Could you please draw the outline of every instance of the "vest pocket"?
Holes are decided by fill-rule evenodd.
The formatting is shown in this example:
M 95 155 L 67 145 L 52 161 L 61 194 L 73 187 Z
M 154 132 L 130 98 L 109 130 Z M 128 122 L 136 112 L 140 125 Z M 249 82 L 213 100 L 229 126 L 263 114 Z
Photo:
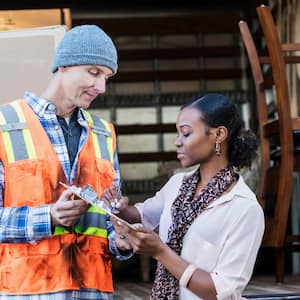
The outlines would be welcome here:
M 6 255 L 3 265 L 1 268 L 1 291 L 16 294 L 34 294 L 43 291 L 48 292 L 55 291 L 61 281 L 61 276 L 65 279 L 68 274 L 68 264 L 64 262 L 65 257 L 60 252 L 60 243 L 59 239 L 53 238 L 43 240 L 35 244 L 24 243 L 7 245 L 9 248 L 8 255 Z
M 107 239 L 105 238 L 90 236 L 80 236 L 78 237 L 77 238 L 77 244 L 81 249 L 81 250 L 85 252 L 89 252 L 97 254 L 106 255 L 104 254 L 108 253 L 107 244 Z
M 25 205 L 30 206 L 35 206 L 42 203 L 44 200 L 44 203 L 51 201 L 51 197 L 50 188 L 48 184 L 49 178 L 46 165 L 44 161 L 40 160 L 26 160 L 22 161 L 19 161 L 9 164 L 5 170 L 6 174 L 6 178 L 8 178 L 5 183 L 6 186 L 5 191 L 5 199 L 9 199 L 9 201 L 5 201 L 5 206 L 21 206 Z M 14 198 L 18 202 L 14 204 Z

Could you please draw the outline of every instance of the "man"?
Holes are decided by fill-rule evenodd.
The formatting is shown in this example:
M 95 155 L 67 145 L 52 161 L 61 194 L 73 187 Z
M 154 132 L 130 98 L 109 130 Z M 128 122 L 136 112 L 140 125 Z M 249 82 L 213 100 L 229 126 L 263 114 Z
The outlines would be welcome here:
M 39 96 L 26 92 L 24 98 L 0 107 L 0 274 L 0 299 L 56 299 L 113 299 L 113 292 L 110 253 L 120 259 L 127 259 L 132 253 L 126 243 L 118 238 L 108 216 L 101 210 L 75 197 L 70 189 L 65 190 L 60 183 L 82 187 L 89 183 L 100 196 L 102 191 L 113 184 L 118 186 L 120 176 L 116 148 L 115 132 L 111 124 L 85 111 L 99 94 L 105 93 L 107 80 L 117 72 L 117 51 L 111 39 L 105 32 L 95 25 L 84 25 L 75 27 L 66 33 L 56 50 L 52 69 L 53 77 L 45 91 Z

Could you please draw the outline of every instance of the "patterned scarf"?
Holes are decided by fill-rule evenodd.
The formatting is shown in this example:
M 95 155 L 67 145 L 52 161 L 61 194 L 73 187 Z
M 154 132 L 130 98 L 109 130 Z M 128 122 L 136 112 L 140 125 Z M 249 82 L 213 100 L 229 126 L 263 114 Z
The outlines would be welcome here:
M 200 177 L 200 169 L 198 168 L 191 176 L 184 178 L 177 197 L 173 203 L 171 208 L 172 222 L 168 231 L 168 239 L 166 244 L 180 256 L 183 244 L 183 238 L 192 223 L 199 214 L 208 207 L 209 203 L 222 195 L 233 183 L 237 181 L 238 175 L 234 171 L 232 167 L 226 167 L 220 170 L 209 182 L 205 188 L 203 188 L 198 198 L 194 198 L 195 191 Z M 158 262 L 150 299 L 175 300 L 179 298 L 179 281 L 170 273 L 164 268 L 162 264 Z

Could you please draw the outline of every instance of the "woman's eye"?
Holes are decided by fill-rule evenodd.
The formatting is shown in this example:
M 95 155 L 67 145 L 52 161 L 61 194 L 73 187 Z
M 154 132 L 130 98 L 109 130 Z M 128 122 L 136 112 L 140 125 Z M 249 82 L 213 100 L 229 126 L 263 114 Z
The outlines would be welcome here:
M 191 134 L 189 133 L 183 133 L 184 138 L 185 137 L 187 137 Z

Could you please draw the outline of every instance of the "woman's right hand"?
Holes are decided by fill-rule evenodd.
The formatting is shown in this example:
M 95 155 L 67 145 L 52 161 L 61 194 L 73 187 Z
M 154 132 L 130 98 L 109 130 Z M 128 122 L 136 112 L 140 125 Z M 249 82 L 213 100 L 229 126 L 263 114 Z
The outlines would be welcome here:
M 101 200 L 104 200 L 109 207 L 111 207 L 112 213 L 117 214 L 118 214 L 128 207 L 128 203 L 129 203 L 128 197 L 123 197 L 114 185 L 112 185 L 112 186 L 104 190 L 103 194 L 102 192 Z

